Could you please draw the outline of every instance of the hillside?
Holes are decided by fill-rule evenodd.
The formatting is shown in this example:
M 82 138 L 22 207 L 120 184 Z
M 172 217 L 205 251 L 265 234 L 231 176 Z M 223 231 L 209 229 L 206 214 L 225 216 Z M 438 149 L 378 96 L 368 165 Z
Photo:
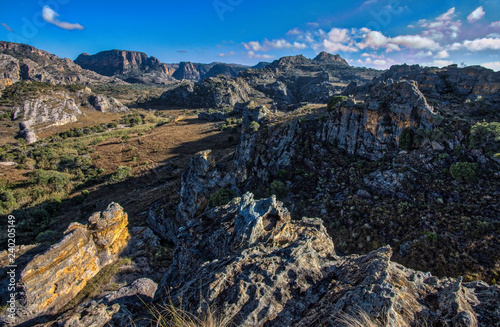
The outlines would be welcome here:
M 4 268 L 0 274 L 1 324 L 16 326 L 129 326 L 149 326 L 158 322 L 160 313 L 167 322 L 212 314 L 236 326 L 500 326 L 500 73 L 478 66 L 460 68 L 455 65 L 442 68 L 396 65 L 385 71 L 352 67 L 342 57 L 322 52 L 312 59 L 300 55 L 280 58 L 257 69 L 215 63 L 209 67 L 186 62 L 172 68 L 140 52 L 112 50 L 82 59 L 109 77 L 80 68 L 68 59 L 62 59 L 32 47 L 5 43 L 0 68 L 4 83 L 0 96 L 2 144 L 0 148 L 0 214 L 16 217 L 16 306 L 15 322 L 9 318 L 8 289 L 11 277 Z M 0 234 L 0 267 L 7 268 L 9 261 L 7 233 Z M 22 76 L 22 64 L 30 60 L 46 74 Z M 8 221 L 3 219 L 0 227 L 6 229 Z

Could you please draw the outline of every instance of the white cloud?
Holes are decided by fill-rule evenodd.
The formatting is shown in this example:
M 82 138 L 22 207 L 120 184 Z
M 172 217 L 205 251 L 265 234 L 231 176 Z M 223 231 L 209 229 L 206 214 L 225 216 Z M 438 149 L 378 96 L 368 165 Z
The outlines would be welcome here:
M 422 51 L 418 52 L 415 56 L 420 58 L 425 57 L 432 56 L 433 54 L 433 52 L 431 51 L 423 52 L 425 51 Z
M 462 44 L 462 46 L 471 51 L 493 50 L 500 50 L 500 38 L 480 38 L 482 39 L 471 40 L 473 41 L 467 40 L 465 40 Z M 454 45 L 452 47 L 456 45 L 454 43 Z
M 43 19 L 47 22 L 55 25 L 63 29 L 70 30 L 78 29 L 79 30 L 83 30 L 84 28 L 83 26 L 77 23 L 73 23 L 63 22 L 55 18 L 59 16 L 59 14 L 57 13 L 48 6 L 44 6 L 42 11 L 42 15 Z
M 453 64 L 453 61 L 445 60 L 434 60 L 432 64 L 432 66 L 443 67 L 443 66 L 447 66 Z
M 376 59 L 378 60 L 374 60 L 373 63 L 373 64 L 378 66 L 382 66 L 387 64 L 386 60 Z
M 441 15 L 436 18 L 437 21 L 448 21 L 453 19 L 455 15 L 455 7 L 453 7 L 450 9 L 445 13 Z
M 391 38 L 391 42 L 411 48 L 418 49 L 424 49 L 435 50 L 440 48 L 439 44 L 433 40 L 419 35 L 406 35 L 404 36 L 398 36 L 394 38 Z
M 274 49 L 292 49 L 290 48 L 299 49 L 304 49 L 308 47 L 304 43 L 294 42 L 293 44 L 289 42 L 284 39 L 278 39 L 276 40 L 271 40 L 273 41 L 265 40 L 264 42 L 264 46 L 265 50 Z
M 480 6 L 471 13 L 467 18 L 468 22 L 471 23 L 475 21 L 479 20 L 484 17 L 485 13 L 482 6 Z
M 244 42 L 242 43 L 245 48 L 245 49 L 253 51 L 259 51 L 263 49 L 263 48 L 259 42 L 257 41 L 251 41 L 247 43 Z
M 491 27 L 497 28 L 500 27 L 500 21 L 495 21 L 497 22 L 493 22 L 490 24 L 490 28 Z
M 12 32 L 13 32 L 13 30 L 9 25 L 5 23 L 1 23 L 1 24 L 7 31 Z
M 228 53 L 219 53 L 220 58 L 221 57 L 225 57 L 234 56 L 235 54 L 236 53 L 232 51 Z
M 449 54 L 446 50 L 441 50 L 443 51 L 438 52 L 435 57 L 437 59 L 442 59 L 449 58 L 450 55 Z
M 243 53 L 245 54 L 251 59 L 257 58 L 258 59 L 271 59 L 275 57 L 270 55 L 265 54 L 261 55 L 262 54 L 257 54 L 253 51 L 248 51 L 247 53 Z
M 491 62 L 483 63 L 482 66 L 487 68 L 492 69 L 496 71 L 500 71 L 500 61 L 496 62 Z
M 290 30 L 285 34 L 288 35 L 301 35 L 302 33 L 298 28 L 294 28 Z
M 350 33 L 348 29 L 333 28 L 328 32 L 327 37 L 323 41 L 323 48 L 329 52 L 345 51 L 343 52 L 357 52 L 358 48 L 354 46 L 354 41 L 349 34 Z
M 309 22 L 305 24 L 309 25 L 307 26 L 315 27 L 319 27 L 319 23 L 315 22 Z

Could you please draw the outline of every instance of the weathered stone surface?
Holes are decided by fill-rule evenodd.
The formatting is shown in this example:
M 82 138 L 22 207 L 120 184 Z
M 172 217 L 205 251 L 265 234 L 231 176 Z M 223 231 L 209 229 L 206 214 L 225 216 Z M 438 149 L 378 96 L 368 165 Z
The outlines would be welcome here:
M 256 93 L 243 79 L 237 78 L 233 79 L 225 76 L 218 76 L 216 77 L 208 78 L 197 84 L 189 83 L 184 83 L 177 87 L 162 94 L 161 99 L 165 104 L 195 108 L 216 108 L 231 107 L 238 103 L 243 103 L 249 101 L 251 95 Z
M 333 244 L 320 219 L 303 218 L 297 221 L 291 221 L 289 213 L 274 197 L 257 201 L 248 193 L 228 204 L 209 211 L 189 222 L 179 234 L 172 267 L 160 283 L 156 298 L 165 299 L 167 290 L 174 301 L 182 300 L 183 306 L 193 312 L 203 311 L 212 304 L 220 309 L 220 314 L 231 319 L 238 326 L 341 326 L 339 319 L 347 313 L 365 312 L 379 324 L 386 326 L 403 326 L 423 323 L 466 326 L 491 326 L 500 324 L 500 288 L 480 282 L 464 284 L 460 279 L 438 278 L 429 274 L 408 269 L 391 261 L 392 251 L 388 246 L 362 256 L 356 255 L 341 257 L 335 255 Z
M 178 66 L 165 64 L 161 63 L 158 59 L 153 56 L 149 57 L 144 53 L 135 51 L 115 50 L 108 50 L 92 55 L 85 53 L 79 55 L 75 62 L 82 67 L 106 76 L 116 76 L 129 82 L 134 83 L 141 83 L 150 82 L 158 84 L 172 80 L 171 76 Z
M 124 83 L 118 79 L 103 76 L 89 70 L 83 69 L 68 58 L 61 59 L 55 55 L 28 45 L 8 42 L 0 41 L 0 78 L 4 76 L 13 80 L 14 82 L 20 80 L 32 80 L 57 84 L 75 84 L 73 83 L 87 84 L 99 82 L 116 83 Z
M 20 270 L 17 287 L 19 291 L 16 306 L 17 324 L 35 317 L 55 314 L 71 300 L 102 267 L 114 261 L 127 244 L 129 237 L 127 226 L 128 222 L 127 215 L 117 203 L 111 203 L 105 211 L 91 215 L 88 226 L 73 222 L 67 229 L 64 238 L 43 253 L 36 256 Z
M 187 222 L 202 213 L 207 208 L 208 202 L 208 197 L 215 189 L 226 187 L 230 185 L 234 185 L 234 182 L 229 174 L 225 174 L 217 169 L 215 162 L 210 150 L 206 150 L 198 153 L 192 158 L 188 166 L 182 175 L 182 185 L 180 193 L 180 202 L 177 209 L 176 219 L 179 226 L 183 226 Z
M 88 100 L 91 105 L 97 110 L 103 112 L 124 113 L 128 113 L 130 110 L 119 101 L 114 98 L 108 96 L 102 95 L 91 95 Z
M 338 107 L 330 114 L 330 118 L 323 129 L 322 140 L 337 144 L 341 148 L 345 149 L 349 154 L 356 154 L 374 160 L 381 159 L 384 155 L 393 154 L 397 149 L 403 129 L 408 128 L 415 131 L 419 128 L 432 129 L 433 125 L 432 118 L 435 114 L 418 88 L 416 83 L 412 81 L 404 82 L 393 82 L 389 80 L 373 85 L 364 105 L 358 106 L 348 106 L 342 105 Z
M 52 124 L 57 126 L 77 121 L 78 116 L 82 114 L 74 99 L 70 96 L 68 92 L 55 92 L 55 94 L 47 95 L 41 95 L 33 99 L 27 99 L 19 106 L 14 107 L 13 119 L 21 119 L 24 121 L 28 121 L 30 126 L 38 125 L 46 123 Z

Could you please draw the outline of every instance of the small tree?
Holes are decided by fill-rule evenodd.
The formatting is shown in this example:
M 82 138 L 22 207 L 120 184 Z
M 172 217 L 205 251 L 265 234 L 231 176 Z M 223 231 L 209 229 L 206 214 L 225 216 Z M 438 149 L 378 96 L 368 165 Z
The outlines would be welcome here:
M 471 182 L 475 180 L 477 177 L 477 170 L 478 166 L 477 163 L 461 162 L 453 164 L 450 168 L 450 172 L 453 178 L 463 181 L 467 182 Z
M 333 96 L 329 101 L 327 107 L 327 111 L 330 112 L 334 110 L 337 105 L 338 104 L 343 102 L 347 100 L 347 98 L 346 96 L 336 95 L 337 96 Z

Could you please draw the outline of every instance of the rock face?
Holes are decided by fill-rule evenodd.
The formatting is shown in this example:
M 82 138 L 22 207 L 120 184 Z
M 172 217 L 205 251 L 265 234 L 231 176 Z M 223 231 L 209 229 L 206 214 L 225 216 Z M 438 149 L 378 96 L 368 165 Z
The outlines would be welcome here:
M 8 78 L 15 82 L 21 80 L 30 80 L 53 83 L 54 84 L 72 84 L 76 83 L 83 84 L 89 84 L 98 82 L 115 83 L 124 83 L 117 79 L 106 77 L 82 68 L 69 59 L 64 59 L 60 58 L 55 55 L 28 45 L 8 42 L 0 41 L 0 77 Z
M 180 193 L 180 201 L 176 215 L 179 226 L 183 226 L 190 220 L 204 212 L 207 207 L 209 195 L 214 191 L 219 188 L 225 187 L 232 184 L 231 175 L 225 175 L 216 168 L 215 161 L 209 149 L 198 153 L 192 158 L 188 166 L 182 175 L 182 185 Z
M 397 151 L 403 130 L 410 129 L 412 134 L 419 128 L 432 129 L 434 112 L 427 102 L 423 94 L 419 91 L 417 83 L 412 81 L 400 82 L 393 82 L 389 80 L 375 84 L 370 90 L 369 95 L 364 104 L 358 105 L 352 102 L 342 104 L 333 111 L 323 131 L 322 139 L 331 143 L 336 143 L 350 154 L 356 154 L 374 160 L 380 159 L 385 155 Z
M 205 75 L 199 72 L 194 64 L 188 63 L 182 63 L 179 69 L 173 76 L 179 79 L 183 78 L 194 80 L 198 77 L 202 79 L 221 72 L 226 75 L 231 76 L 236 75 L 230 71 L 239 72 L 237 78 L 208 78 L 200 84 L 189 87 L 185 85 L 179 87 L 162 95 L 162 99 L 169 105 L 186 106 L 194 108 L 205 107 L 217 107 L 232 106 L 236 103 L 242 103 L 247 101 L 251 98 L 260 100 L 260 102 L 272 104 L 272 108 L 285 109 L 296 108 L 301 102 L 318 103 L 326 103 L 332 95 L 342 92 L 345 87 L 353 81 L 363 84 L 370 82 L 374 76 L 379 76 L 381 72 L 371 69 L 358 68 L 350 67 L 345 60 L 336 55 L 322 53 L 314 59 L 309 59 L 301 55 L 281 58 L 268 65 L 261 65 L 262 69 L 249 69 L 240 71 L 241 67 L 216 65 Z
M 20 272 L 18 282 L 17 322 L 17 324 L 38 316 L 55 314 L 86 286 L 87 281 L 97 274 L 102 267 L 114 261 L 127 245 L 129 235 L 127 227 L 128 223 L 127 215 L 119 204 L 111 203 L 105 211 L 93 214 L 89 219 L 88 226 L 73 222 L 66 231 L 64 238 L 43 253 L 34 257 Z
M 164 64 L 154 57 L 148 57 L 145 53 L 133 51 L 117 50 L 101 51 L 93 56 L 85 53 L 79 55 L 75 62 L 83 68 L 91 70 L 106 76 L 117 76 L 130 82 L 141 82 L 141 75 L 150 73 L 156 75 L 161 79 L 162 77 L 165 81 L 172 80 L 168 77 L 172 75 L 176 68 L 175 66 Z
M 499 323 L 500 288 L 482 282 L 464 283 L 460 279 L 436 278 L 427 273 L 418 272 L 389 261 L 393 251 L 387 246 L 363 256 L 356 255 L 340 257 L 335 254 L 334 247 L 320 219 L 305 218 L 293 222 L 288 212 L 274 197 L 256 201 L 251 193 L 247 193 L 228 204 L 209 211 L 189 222 L 179 234 L 172 267 L 160 283 L 156 298 L 165 298 L 166 289 L 175 302 L 182 298 L 183 305 L 193 312 L 206 310 L 208 306 L 214 305 L 221 310 L 220 314 L 239 326 L 283 326 L 340 325 L 339 320 L 347 313 L 355 314 L 360 308 L 381 325 L 394 326 L 413 324 L 424 321 L 431 325 L 435 323 L 466 326 L 491 326 Z
M 102 95 L 91 95 L 88 100 L 91 105 L 97 110 L 103 112 L 124 113 L 128 113 L 130 110 L 119 101 L 114 98 L 108 96 Z
M 50 95 L 42 95 L 36 98 L 24 101 L 20 106 L 14 108 L 13 118 L 26 120 L 30 126 L 48 123 L 52 125 L 63 125 L 72 122 L 77 121 L 77 117 L 82 114 L 74 99 L 64 92 L 59 92 L 61 93 Z
M 257 92 L 250 87 L 245 81 L 239 78 L 233 79 L 223 76 L 208 78 L 197 84 L 189 83 L 185 83 L 178 87 L 166 92 L 161 95 L 162 102 L 168 105 L 172 105 L 197 108 L 217 108 L 230 107 L 240 103 L 248 102 Z
M 327 63 L 339 63 L 343 64 L 348 65 L 347 61 L 344 59 L 339 56 L 341 55 L 333 55 L 323 51 L 324 52 L 319 53 L 313 60 L 315 61 Z

